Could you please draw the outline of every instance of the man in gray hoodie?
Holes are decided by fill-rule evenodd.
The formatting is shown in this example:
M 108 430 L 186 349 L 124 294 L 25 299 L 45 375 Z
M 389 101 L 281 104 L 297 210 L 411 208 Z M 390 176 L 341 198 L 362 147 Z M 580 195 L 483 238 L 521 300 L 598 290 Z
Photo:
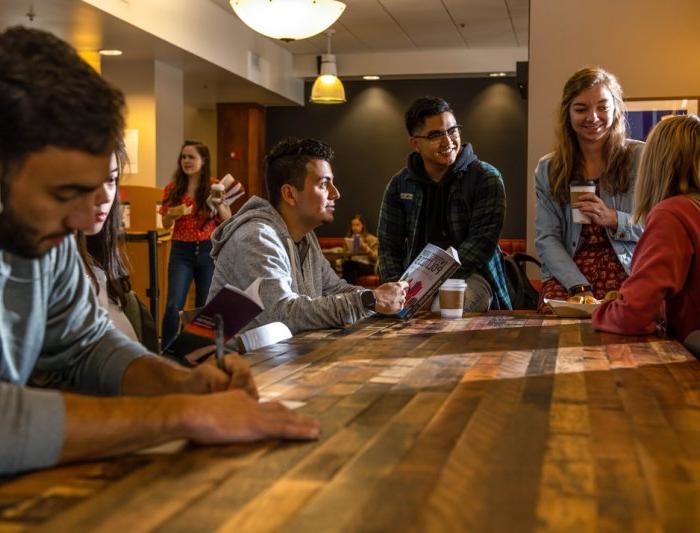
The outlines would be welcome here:
M 405 298 L 406 282 L 386 283 L 373 291 L 349 284 L 338 277 L 322 254 L 314 229 L 322 224 L 332 222 L 336 200 L 340 197 L 330 164 L 334 153 L 328 145 L 313 139 L 300 140 L 291 138 L 277 144 L 265 158 L 265 182 L 269 201 L 256 197 L 250 198 L 233 217 L 221 225 L 212 236 L 215 271 L 209 293 L 210 300 L 226 283 L 244 289 L 258 277 L 262 278 L 260 294 L 265 310 L 246 328 L 250 328 L 276 321 L 284 322 L 294 334 L 304 330 L 339 327 L 350 324 L 373 313 L 394 314 L 402 308 Z
M 224 372 L 207 363 L 191 371 L 152 354 L 114 328 L 99 304 L 77 254 L 73 231 L 90 229 L 107 194 L 110 157 L 124 126 L 122 93 L 109 85 L 64 42 L 38 29 L 11 28 L 0 34 L 0 476 L 67 462 L 110 456 L 182 437 L 206 444 L 275 437 L 315 438 L 319 425 L 276 404 L 258 404 L 254 398 L 257 394 L 248 367 L 234 355 L 227 356 Z M 30 381 L 43 388 L 27 386 Z

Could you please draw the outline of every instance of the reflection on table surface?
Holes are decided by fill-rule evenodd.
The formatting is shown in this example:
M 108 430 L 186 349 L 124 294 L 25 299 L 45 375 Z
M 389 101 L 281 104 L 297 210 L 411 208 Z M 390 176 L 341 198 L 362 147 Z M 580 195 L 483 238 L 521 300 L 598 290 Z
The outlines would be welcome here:
M 153 530 L 355 531 L 359 530 L 478 531 L 688 530 L 700 520 L 700 364 L 676 342 L 652 337 L 636 338 L 594 333 L 589 320 L 557 318 L 523 314 L 493 314 L 446 321 L 429 314 L 406 322 L 375 317 L 347 330 L 310 332 L 248 356 L 263 397 L 291 402 L 322 422 L 323 434 L 319 442 L 271 442 L 208 448 L 190 447 L 175 453 L 134 455 L 114 460 L 54 469 L 5 481 L 0 487 L 0 530 L 20 530 L 40 525 L 55 531 L 100 529 Z

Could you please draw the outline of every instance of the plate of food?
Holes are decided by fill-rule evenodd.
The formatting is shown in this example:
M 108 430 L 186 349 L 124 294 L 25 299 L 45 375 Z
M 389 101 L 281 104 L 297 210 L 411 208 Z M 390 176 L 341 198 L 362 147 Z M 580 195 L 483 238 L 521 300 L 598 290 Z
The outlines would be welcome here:
M 617 291 L 609 291 L 603 300 L 599 300 L 591 295 L 581 295 L 573 296 L 565 300 L 560 300 L 545 298 L 544 303 L 550 306 L 557 316 L 568 318 L 587 318 L 591 316 L 596 307 L 608 300 L 612 300 L 616 299 L 618 295 Z
M 558 316 L 568 318 L 590 318 L 593 311 L 599 303 L 587 303 L 570 302 L 567 300 L 558 300 L 546 298 L 545 297 L 544 302 L 551 307 L 553 312 Z

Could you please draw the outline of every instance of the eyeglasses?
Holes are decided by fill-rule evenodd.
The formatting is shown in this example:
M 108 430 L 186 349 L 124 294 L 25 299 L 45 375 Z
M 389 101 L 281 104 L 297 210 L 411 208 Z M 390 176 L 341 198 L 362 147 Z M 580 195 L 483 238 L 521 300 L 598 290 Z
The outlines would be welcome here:
M 426 135 L 412 135 L 412 137 L 426 139 L 430 142 L 436 142 L 441 140 L 446 134 L 450 139 L 454 140 L 460 137 L 462 125 L 455 125 L 445 130 L 435 130 L 430 132 Z

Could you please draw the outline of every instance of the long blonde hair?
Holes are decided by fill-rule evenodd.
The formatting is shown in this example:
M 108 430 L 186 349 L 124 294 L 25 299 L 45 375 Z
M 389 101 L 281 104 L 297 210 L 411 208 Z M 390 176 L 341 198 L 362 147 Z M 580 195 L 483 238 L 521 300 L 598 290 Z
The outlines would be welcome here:
M 577 137 L 570 121 L 570 107 L 573 100 L 583 91 L 600 84 L 607 88 L 612 95 L 614 108 L 613 121 L 603 148 L 605 167 L 600 178 L 601 186 L 612 195 L 624 193 L 629 189 L 629 167 L 631 163 L 630 151 L 626 139 L 626 130 L 625 107 L 622 97 L 622 89 L 616 77 L 612 74 L 599 67 L 586 67 L 573 74 L 564 86 L 558 114 L 556 130 L 556 144 L 553 157 L 549 165 L 549 178 L 550 188 L 555 199 L 564 204 L 568 202 L 570 181 L 582 178 L 582 156 Z
M 644 222 L 650 211 L 656 204 L 669 197 L 680 195 L 688 195 L 700 209 L 700 119 L 695 115 L 675 116 L 664 119 L 652 129 L 643 150 L 635 190 L 634 222 Z

